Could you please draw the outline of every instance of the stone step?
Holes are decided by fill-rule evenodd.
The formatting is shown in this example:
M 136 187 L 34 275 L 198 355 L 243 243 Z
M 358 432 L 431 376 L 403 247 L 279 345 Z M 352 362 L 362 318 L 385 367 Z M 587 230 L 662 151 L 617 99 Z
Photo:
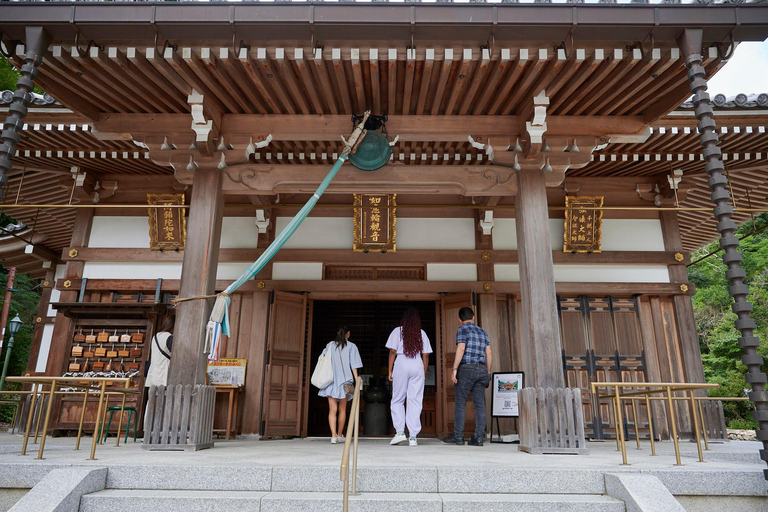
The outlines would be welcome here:
M 105 490 L 81 497 L 80 512 L 127 512 L 153 510 L 161 510 L 165 512 L 206 512 L 212 510 L 225 510 L 233 512 L 291 512 L 295 511 L 336 512 L 341 509 L 342 493 L 295 492 L 217 491 L 163 490 Z M 350 512 L 477 512 L 499 512 L 513 510 L 520 512 L 626 512 L 624 502 L 609 497 L 592 495 L 509 494 L 482 495 L 478 494 L 398 493 L 363 493 L 350 497 Z
M 386 493 L 433 493 L 438 492 L 471 493 L 585 494 L 600 495 L 605 493 L 604 470 L 584 468 L 532 469 L 517 468 L 500 471 L 490 468 L 473 468 L 399 467 L 385 466 L 381 467 L 358 467 L 357 489 L 361 492 Z M 166 465 L 162 466 L 117 465 L 109 467 L 106 485 L 107 489 L 160 489 L 300 492 L 342 492 L 338 466 L 283 467 Z

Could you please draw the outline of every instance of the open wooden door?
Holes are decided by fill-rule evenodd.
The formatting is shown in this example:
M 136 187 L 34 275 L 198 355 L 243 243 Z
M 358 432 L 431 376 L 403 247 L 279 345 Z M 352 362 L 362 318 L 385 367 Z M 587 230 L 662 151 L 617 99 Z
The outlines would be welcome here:
M 267 351 L 266 381 L 264 386 L 263 437 L 285 436 L 300 436 L 301 430 L 302 390 L 303 364 L 305 343 L 306 295 L 275 291 L 272 305 Z
M 440 368 L 438 386 L 439 398 L 442 409 L 442 423 L 440 436 L 447 436 L 452 434 L 454 427 L 454 415 L 455 399 L 454 386 L 451 380 L 453 366 L 456 350 L 456 333 L 461 323 L 458 316 L 458 312 L 461 307 L 467 306 L 474 307 L 471 292 L 443 295 L 441 300 L 440 335 L 440 348 L 438 368 Z M 469 405 L 470 399 L 466 411 L 465 434 L 470 435 L 474 434 L 474 425 L 475 419 L 473 407 Z

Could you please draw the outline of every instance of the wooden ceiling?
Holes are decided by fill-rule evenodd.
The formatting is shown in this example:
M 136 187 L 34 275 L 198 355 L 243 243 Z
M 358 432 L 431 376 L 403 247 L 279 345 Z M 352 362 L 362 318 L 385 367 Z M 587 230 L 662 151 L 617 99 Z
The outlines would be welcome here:
M 614 46 L 554 50 L 554 45 L 537 47 L 483 48 L 440 47 L 424 48 L 279 48 L 183 47 L 158 50 L 154 47 L 92 47 L 87 51 L 64 45 L 51 48 L 37 82 L 64 104 L 94 120 L 98 113 L 189 113 L 187 97 L 193 89 L 202 94 L 222 113 L 263 114 L 354 114 L 370 108 L 373 113 L 395 115 L 509 115 L 522 113 L 539 91 L 546 90 L 550 101 L 549 115 L 646 115 L 654 119 L 679 105 L 689 94 L 684 64 L 678 48 L 651 48 Z M 704 63 L 711 74 L 722 64 L 715 48 L 709 49 Z

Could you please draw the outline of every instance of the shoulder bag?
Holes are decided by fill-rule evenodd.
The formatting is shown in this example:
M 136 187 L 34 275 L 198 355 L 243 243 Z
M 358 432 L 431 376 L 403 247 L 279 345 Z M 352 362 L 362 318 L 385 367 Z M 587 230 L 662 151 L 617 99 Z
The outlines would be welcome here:
M 326 351 L 326 353 L 319 356 L 317 364 L 311 378 L 311 384 L 320 389 L 324 389 L 334 382 L 332 363 L 329 351 Z
M 349 382 L 346 382 L 343 384 L 343 388 L 346 394 L 353 394 L 355 390 L 355 386 L 353 383 Z M 339 347 L 338 352 L 340 362 L 340 366 L 343 372 L 344 368 L 343 360 L 341 357 L 341 350 Z

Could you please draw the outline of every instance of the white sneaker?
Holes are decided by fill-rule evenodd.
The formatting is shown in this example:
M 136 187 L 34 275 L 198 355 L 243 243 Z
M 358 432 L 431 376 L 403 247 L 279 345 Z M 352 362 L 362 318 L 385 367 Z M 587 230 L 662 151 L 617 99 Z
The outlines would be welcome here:
M 418 446 L 418 443 L 416 438 L 414 437 L 410 437 L 409 440 L 409 446 Z
M 331 444 L 337 444 L 338 442 L 338 438 L 336 437 L 331 437 Z
M 398 445 L 408 440 L 404 433 L 397 433 L 392 439 L 390 442 L 390 445 Z
M 342 435 L 337 437 L 338 443 L 342 443 L 342 445 L 345 441 L 345 436 Z

